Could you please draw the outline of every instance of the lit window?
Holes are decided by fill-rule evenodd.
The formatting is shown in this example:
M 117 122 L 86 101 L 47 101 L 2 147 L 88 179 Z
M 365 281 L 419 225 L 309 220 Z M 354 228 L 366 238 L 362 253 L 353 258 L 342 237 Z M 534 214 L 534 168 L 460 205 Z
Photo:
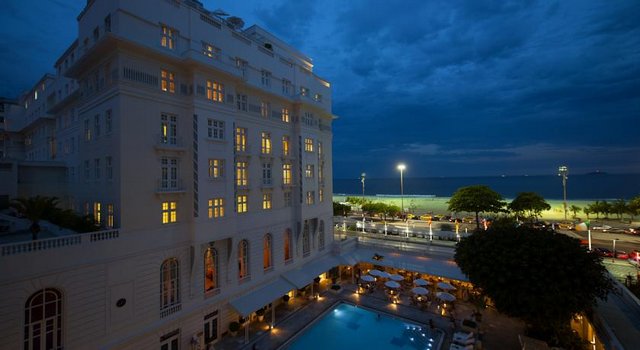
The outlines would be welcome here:
M 224 133 L 225 125 L 224 121 L 216 120 L 212 119 L 208 119 L 207 126 L 207 134 L 208 138 L 218 140 L 224 140 Z
M 271 85 L 271 72 L 264 70 L 262 70 L 261 73 L 261 81 L 263 86 L 270 87 Z
M 307 205 L 311 205 L 314 204 L 315 196 L 315 191 L 307 191 L 306 198 L 306 203 Z
M 114 208 L 113 204 L 107 204 L 107 220 L 106 227 L 110 229 L 114 227 Z
M 318 102 L 321 102 L 322 100 L 322 96 L 321 94 L 317 94 L 317 92 L 314 96 L 314 100 Z
M 261 104 L 260 109 L 260 113 L 263 118 L 269 118 L 270 111 L 271 107 L 269 102 L 262 101 Z
M 236 163 L 236 185 L 239 186 L 248 186 L 248 166 L 247 162 L 241 161 L 237 162 Z
M 290 117 L 288 108 L 282 108 L 281 113 L 281 118 L 283 122 L 288 123 L 290 122 Z
M 271 154 L 271 138 L 270 133 L 266 132 L 262 132 L 261 135 L 261 153 L 264 154 Z
M 89 119 L 85 119 L 84 122 L 84 137 L 85 141 L 90 141 L 91 139 L 91 134 L 90 123 Z
M 162 205 L 162 223 L 164 224 L 173 223 L 177 222 L 177 202 L 173 201 L 169 201 L 171 202 L 163 202 Z
M 161 70 L 161 87 L 162 91 L 173 93 L 175 92 L 175 74 L 166 70 Z
M 160 304 L 161 312 L 180 304 L 179 272 L 179 264 L 177 258 L 169 258 L 162 263 L 161 268 L 161 306 Z
M 237 212 L 240 213 L 246 213 L 248 210 L 247 195 L 238 195 L 237 198 Z
M 317 146 L 318 156 L 321 157 L 322 157 L 323 153 L 323 147 L 322 142 L 318 141 Z
M 220 178 L 224 177 L 224 160 L 222 159 L 209 159 L 208 162 L 208 172 L 209 178 L 214 179 Z
M 247 150 L 247 129 L 238 127 L 237 129 L 236 127 L 235 144 L 235 148 L 237 152 L 246 152 Z
M 323 184 L 324 182 L 324 178 L 323 165 L 321 164 L 318 168 L 318 180 L 320 184 Z
M 324 191 L 323 189 L 319 189 L 318 193 L 319 195 L 319 202 L 323 202 L 324 200 Z
M 207 292 L 218 288 L 218 255 L 216 250 L 212 248 L 208 248 L 205 252 L 204 259 L 204 265 L 205 277 L 204 286 L 205 292 Z
M 307 164 L 305 168 L 305 177 L 308 178 L 313 178 L 314 172 L 314 165 L 310 164 Z
M 99 202 L 94 202 L 93 209 L 93 217 L 95 225 L 99 227 L 100 225 L 101 227 L 101 203 Z
M 291 230 L 287 229 L 284 234 L 284 258 L 285 262 L 289 262 L 293 259 L 292 252 L 292 237 Z
M 305 143 L 305 151 L 308 152 L 313 152 L 313 150 L 314 144 L 313 139 L 309 138 L 305 138 L 304 145 Z
M 266 234 L 264 237 L 263 242 L 263 266 L 264 270 L 267 270 L 273 267 L 272 258 L 272 238 L 270 234 Z
M 206 84 L 207 84 L 206 88 L 207 92 L 207 99 L 211 100 L 215 102 L 223 102 L 224 100 L 224 85 L 218 82 L 214 81 L 207 81 Z
M 161 29 L 162 33 L 161 38 L 161 46 L 164 47 L 171 49 L 175 49 L 175 43 L 176 33 L 175 29 L 169 27 L 162 24 Z
M 271 185 L 272 183 L 272 167 L 271 163 L 263 163 L 262 166 L 262 181 L 263 185 Z
M 309 89 L 305 87 L 300 87 L 300 95 L 303 96 L 308 96 L 309 94 Z
M 173 145 L 177 145 L 177 116 L 175 115 L 161 114 L 161 137 L 160 142 L 163 144 Z
M 224 199 L 222 198 L 215 198 L 213 199 L 209 199 L 208 202 L 208 216 L 209 218 L 213 218 L 224 217 Z
M 241 240 L 238 245 L 238 276 L 239 280 L 240 280 L 250 277 L 249 262 L 249 244 L 247 240 Z
M 291 185 L 292 177 L 292 169 L 291 164 L 286 164 L 286 163 L 282 165 L 283 173 L 283 185 Z
M 205 42 L 202 42 L 202 46 L 203 54 L 208 57 L 210 58 L 217 59 L 219 58 L 220 49 L 212 45 Z
M 289 156 L 290 154 L 290 140 L 289 136 L 283 136 L 282 139 L 282 144 L 283 156 Z
M 263 196 L 263 203 L 262 207 L 264 210 L 268 210 L 272 208 L 272 194 L 270 193 L 264 193 Z
M 63 338 L 62 334 L 63 326 L 63 300 L 61 291 L 51 288 L 46 288 L 38 291 L 29 297 L 25 303 L 24 336 L 24 349 L 63 349 Z

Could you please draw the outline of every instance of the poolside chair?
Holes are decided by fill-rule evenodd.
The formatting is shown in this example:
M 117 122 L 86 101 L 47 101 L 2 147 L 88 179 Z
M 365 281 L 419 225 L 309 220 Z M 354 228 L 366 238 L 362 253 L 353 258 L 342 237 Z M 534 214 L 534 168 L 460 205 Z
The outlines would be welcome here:
M 467 332 L 455 332 L 453 336 L 453 342 L 457 344 L 465 346 L 469 345 L 473 345 L 475 343 L 475 339 L 474 334 L 473 332 L 465 333 Z

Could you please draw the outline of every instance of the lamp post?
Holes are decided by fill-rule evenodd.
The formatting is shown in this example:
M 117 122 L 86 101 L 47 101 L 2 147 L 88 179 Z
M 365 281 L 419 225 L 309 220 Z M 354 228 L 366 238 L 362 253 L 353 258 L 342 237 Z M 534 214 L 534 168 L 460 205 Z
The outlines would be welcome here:
M 366 173 L 362 172 L 361 174 L 362 192 L 362 202 L 361 206 L 364 206 L 365 200 L 365 183 Z M 365 230 L 365 214 L 363 209 L 362 211 L 363 220 L 362 227 L 362 231 L 364 234 Z
M 616 250 L 615 245 L 616 247 L 616 241 L 620 239 L 616 238 L 612 240 L 613 242 L 613 249 L 612 262 L 615 262 L 616 254 Z
M 564 165 L 559 167 L 558 172 L 558 176 L 562 177 L 563 193 L 563 197 L 564 217 L 565 222 L 567 219 L 567 205 L 566 184 L 568 176 L 568 170 L 567 166 L 564 166 Z
M 406 166 L 402 163 L 398 165 L 397 168 L 400 172 L 400 176 L 401 196 L 401 215 L 405 216 L 404 215 L 403 195 L 403 172 L 406 168 Z M 406 233 L 408 238 L 408 222 L 407 224 L 407 231 Z

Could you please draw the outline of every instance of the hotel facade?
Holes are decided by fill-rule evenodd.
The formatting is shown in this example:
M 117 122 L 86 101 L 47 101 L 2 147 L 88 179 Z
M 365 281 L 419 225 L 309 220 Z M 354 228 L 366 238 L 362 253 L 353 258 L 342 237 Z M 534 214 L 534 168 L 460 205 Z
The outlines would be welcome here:
M 314 278 L 336 265 L 332 255 L 332 123 L 330 83 L 315 75 L 311 59 L 258 26 L 244 28 L 241 19 L 206 10 L 199 2 L 190 0 L 89 1 L 78 17 L 78 37 L 55 63 L 55 74 L 47 74 L 18 101 L 2 100 L 2 122 L 0 132 L 0 194 L 4 203 L 18 197 L 57 196 L 62 207 L 92 216 L 100 228 L 97 232 L 79 234 L 43 223 L 43 229 L 54 236 L 2 245 L 0 273 L 2 349 L 94 349 L 99 348 L 170 349 L 202 348 L 219 341 L 231 322 L 249 318 L 257 309 L 280 302 L 283 295 L 310 284 Z

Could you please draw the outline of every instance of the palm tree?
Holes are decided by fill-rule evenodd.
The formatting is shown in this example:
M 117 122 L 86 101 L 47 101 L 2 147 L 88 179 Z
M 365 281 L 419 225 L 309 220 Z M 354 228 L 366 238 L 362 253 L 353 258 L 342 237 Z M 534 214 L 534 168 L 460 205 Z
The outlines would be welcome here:
M 16 198 L 11 205 L 15 209 L 26 218 L 31 221 L 30 230 L 32 234 L 32 239 L 37 241 L 38 235 L 41 230 L 39 223 L 40 220 L 50 215 L 57 209 L 58 199 L 55 197 L 35 196 L 37 197 L 23 198 Z
M 575 205 L 571 205 L 570 208 L 570 210 L 573 214 L 573 218 L 575 219 L 577 215 L 577 213 L 581 211 L 583 209 L 580 207 Z

